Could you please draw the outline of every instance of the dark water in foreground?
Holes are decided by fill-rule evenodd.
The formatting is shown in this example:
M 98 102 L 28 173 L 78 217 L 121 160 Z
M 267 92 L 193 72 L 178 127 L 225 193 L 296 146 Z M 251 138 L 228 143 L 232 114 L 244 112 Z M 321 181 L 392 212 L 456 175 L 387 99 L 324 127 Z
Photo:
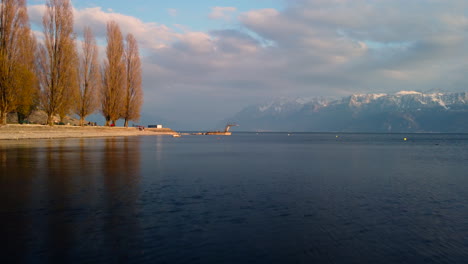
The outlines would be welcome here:
M 231 137 L 202 136 L 170 137 L 144 137 L 101 139 L 46 140 L 22 142 L 0 142 L 0 210 L 1 258 L 7 262 L 48 263 L 240 263 L 468 263 L 468 135 L 403 135 L 343 134 L 337 139 L 334 134 L 236 134 Z

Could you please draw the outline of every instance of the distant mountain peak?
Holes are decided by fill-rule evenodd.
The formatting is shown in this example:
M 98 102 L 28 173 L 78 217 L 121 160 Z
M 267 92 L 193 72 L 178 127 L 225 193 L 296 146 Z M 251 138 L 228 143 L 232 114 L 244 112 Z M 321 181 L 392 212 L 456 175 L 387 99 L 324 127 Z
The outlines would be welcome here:
M 411 95 L 422 95 L 422 93 L 415 91 L 401 91 L 399 92 L 398 92 L 394 95 L 398 96 Z
M 257 131 L 342 131 L 367 132 L 468 132 L 468 92 L 451 93 L 433 92 L 427 94 L 415 91 L 402 91 L 392 94 L 381 93 L 355 94 L 338 100 L 322 97 L 294 98 L 281 98 L 262 104 L 245 108 L 228 120 L 235 121 L 242 125 L 242 129 Z

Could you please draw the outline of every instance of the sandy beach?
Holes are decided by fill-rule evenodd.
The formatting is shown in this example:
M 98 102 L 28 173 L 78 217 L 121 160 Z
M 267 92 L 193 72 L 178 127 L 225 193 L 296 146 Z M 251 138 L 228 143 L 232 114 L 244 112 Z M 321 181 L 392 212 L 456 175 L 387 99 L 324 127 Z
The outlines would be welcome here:
M 67 138 L 107 137 L 135 136 L 166 135 L 173 135 L 178 133 L 168 128 L 155 129 L 151 128 L 152 129 L 145 128 L 145 130 L 141 131 L 137 128 L 131 127 L 132 128 L 116 127 L 88 127 L 66 126 L 53 126 L 53 127 L 41 125 L 8 125 L 4 126 L 0 126 L 0 140 L 40 139 Z

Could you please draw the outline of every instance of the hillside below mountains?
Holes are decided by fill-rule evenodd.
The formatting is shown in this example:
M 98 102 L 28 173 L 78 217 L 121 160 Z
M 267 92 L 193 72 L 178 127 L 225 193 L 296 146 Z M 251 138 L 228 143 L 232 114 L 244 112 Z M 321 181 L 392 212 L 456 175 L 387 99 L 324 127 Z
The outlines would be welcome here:
M 430 132 L 453 133 L 468 132 L 468 93 L 430 93 L 426 94 L 412 91 L 403 91 L 395 94 L 357 94 L 336 100 L 324 98 L 293 99 L 280 99 L 263 104 L 248 107 L 225 121 L 236 122 L 242 126 L 238 130 L 247 131 L 285 131 L 308 132 L 416 132 Z

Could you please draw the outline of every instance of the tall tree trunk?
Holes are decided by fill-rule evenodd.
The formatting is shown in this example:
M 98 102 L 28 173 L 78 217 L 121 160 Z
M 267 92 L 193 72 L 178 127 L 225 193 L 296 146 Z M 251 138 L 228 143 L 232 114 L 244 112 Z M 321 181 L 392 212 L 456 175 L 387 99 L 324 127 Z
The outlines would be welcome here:
M 47 124 L 50 126 L 54 126 L 53 117 L 53 115 L 48 115 L 47 118 Z
M 19 110 L 17 113 L 17 115 L 18 123 L 21 124 L 23 124 L 27 116 L 23 113 L 22 114 Z
M 1 121 L 0 125 L 6 125 L 7 123 L 7 114 L 6 112 L 2 112 L 1 115 Z
M 80 120 L 80 126 L 83 127 L 84 125 L 84 121 L 85 123 L 84 117 L 81 117 Z
M 125 118 L 124 127 L 128 128 L 129 122 L 129 121 L 130 120 L 126 119 Z
M 19 112 L 16 113 L 17 115 L 18 124 L 23 124 L 24 118 L 24 116 Z

